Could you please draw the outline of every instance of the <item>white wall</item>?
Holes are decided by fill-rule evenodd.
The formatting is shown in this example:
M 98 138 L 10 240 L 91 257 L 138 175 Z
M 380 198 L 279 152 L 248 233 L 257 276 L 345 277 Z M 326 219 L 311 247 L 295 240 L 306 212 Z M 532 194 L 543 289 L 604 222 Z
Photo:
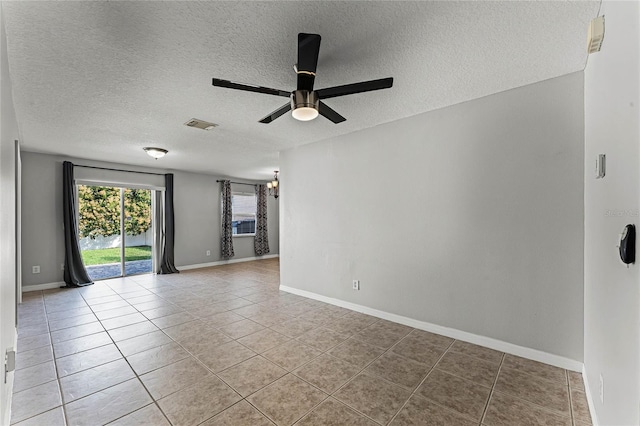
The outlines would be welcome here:
M 282 152 L 281 157 L 281 281 L 282 285 L 545 352 L 582 362 L 583 348 L 583 76 L 580 72 Z M 361 279 L 361 291 L 351 290 L 351 279 Z
M 37 153 L 22 152 L 22 258 L 23 286 L 63 282 L 63 272 L 60 267 L 64 260 L 64 243 L 61 194 L 62 188 L 62 162 L 66 160 L 80 164 L 131 170 L 151 171 L 157 173 L 174 172 L 174 201 L 176 236 L 175 243 L 175 261 L 177 267 L 220 261 L 220 187 L 215 176 L 177 171 L 143 168 L 119 164 L 91 161 Z M 270 196 L 268 207 L 270 244 L 271 254 L 279 254 L 278 237 L 279 233 L 278 209 L 277 202 Z M 244 238 L 237 245 L 234 259 L 254 257 L 253 238 Z M 77 168 L 83 179 L 91 180 L 90 169 Z M 121 173 L 108 178 L 121 183 L 129 179 Z M 32 274 L 32 265 L 40 265 L 41 274 Z M 206 256 L 206 250 L 211 250 L 211 256 Z M 147 175 L 134 175 L 138 177 Z
M 16 251 L 15 247 L 16 217 L 16 187 L 15 162 L 16 150 L 14 141 L 18 139 L 18 129 L 12 97 L 12 91 L 6 47 L 6 38 L 2 14 L 0 5 L 0 102 L 0 219 L 0 357 L 3 361 L 0 366 L 0 424 L 9 424 L 11 392 L 13 383 L 13 373 L 9 374 L 6 384 L 4 380 L 4 356 L 8 348 L 15 347 L 16 335 L 15 321 L 16 317 L 15 307 L 16 299 Z
M 585 335 L 585 369 L 592 400 L 600 425 L 640 425 L 640 279 L 638 261 L 628 269 L 621 261 L 616 246 L 620 234 L 626 224 L 640 225 L 638 218 L 640 203 L 640 147 L 640 4 L 636 2 L 618 2 L 604 1 L 600 13 L 605 16 L 605 37 L 601 52 L 590 55 L 585 72 Z M 607 168 L 605 179 L 595 180 L 594 166 L 597 154 L 606 154 Z M 604 382 L 604 404 L 599 398 L 600 374 Z

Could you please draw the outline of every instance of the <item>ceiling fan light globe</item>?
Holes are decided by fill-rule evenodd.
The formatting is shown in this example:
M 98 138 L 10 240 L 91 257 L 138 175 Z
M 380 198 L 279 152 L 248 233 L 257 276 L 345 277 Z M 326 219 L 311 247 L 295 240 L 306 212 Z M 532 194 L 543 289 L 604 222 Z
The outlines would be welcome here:
M 319 114 L 317 109 L 310 107 L 300 107 L 293 110 L 292 113 L 292 117 L 300 121 L 309 121 L 315 119 Z
M 167 154 L 168 152 L 166 149 L 153 147 L 145 147 L 144 150 L 148 155 L 156 159 L 161 158 Z

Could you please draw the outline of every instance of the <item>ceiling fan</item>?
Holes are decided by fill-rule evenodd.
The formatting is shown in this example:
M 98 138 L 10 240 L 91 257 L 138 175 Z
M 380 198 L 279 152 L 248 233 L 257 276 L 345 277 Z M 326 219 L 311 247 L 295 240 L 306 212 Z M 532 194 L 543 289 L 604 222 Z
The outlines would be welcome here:
M 346 119 L 324 103 L 323 99 L 388 88 L 393 86 L 393 78 L 387 78 L 356 83 L 315 90 L 313 89 L 316 72 L 321 38 L 318 34 L 298 33 L 298 61 L 294 68 L 297 75 L 297 89 L 291 92 L 259 86 L 237 83 L 221 79 L 213 78 L 213 86 L 221 87 L 280 96 L 290 98 L 290 102 L 261 119 L 260 123 L 269 123 L 291 110 L 294 118 L 301 121 L 313 120 L 320 114 L 336 124 L 345 121 Z

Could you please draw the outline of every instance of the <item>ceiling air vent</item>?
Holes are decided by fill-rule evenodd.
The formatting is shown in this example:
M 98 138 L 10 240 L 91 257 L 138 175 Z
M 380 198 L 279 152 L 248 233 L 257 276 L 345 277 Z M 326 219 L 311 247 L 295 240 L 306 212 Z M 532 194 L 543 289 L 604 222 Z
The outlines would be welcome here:
M 604 36 L 605 27 L 604 16 L 599 16 L 601 17 L 594 18 L 590 23 L 588 31 L 588 50 L 587 48 L 589 54 L 599 52 L 601 48 Z
M 218 126 L 217 124 L 193 118 L 186 122 L 185 125 L 190 127 L 197 128 L 205 130 L 211 130 Z

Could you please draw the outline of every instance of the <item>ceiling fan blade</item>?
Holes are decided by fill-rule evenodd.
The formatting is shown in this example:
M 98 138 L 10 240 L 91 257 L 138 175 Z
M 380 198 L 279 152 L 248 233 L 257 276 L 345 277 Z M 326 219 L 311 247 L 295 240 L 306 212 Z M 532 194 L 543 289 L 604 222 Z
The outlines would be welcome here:
M 312 91 L 316 72 L 320 46 L 321 36 L 317 34 L 298 33 L 298 40 L 297 85 L 297 90 L 305 90 Z
M 363 82 L 350 84 L 317 90 L 316 93 L 320 99 L 325 99 L 358 93 L 383 89 L 392 87 L 393 83 L 393 78 L 385 78 L 383 79 L 374 80 Z
M 287 112 L 291 110 L 291 103 L 289 102 L 278 109 L 274 111 L 259 121 L 260 123 L 264 123 L 267 124 L 273 121 Z
M 347 120 L 334 110 L 325 104 L 319 100 L 318 107 L 318 113 L 331 121 L 336 124 L 337 124 Z
M 221 87 L 240 90 L 261 93 L 273 95 L 286 97 L 290 97 L 291 92 L 259 86 L 245 84 L 232 82 L 231 81 L 213 78 L 213 86 Z

